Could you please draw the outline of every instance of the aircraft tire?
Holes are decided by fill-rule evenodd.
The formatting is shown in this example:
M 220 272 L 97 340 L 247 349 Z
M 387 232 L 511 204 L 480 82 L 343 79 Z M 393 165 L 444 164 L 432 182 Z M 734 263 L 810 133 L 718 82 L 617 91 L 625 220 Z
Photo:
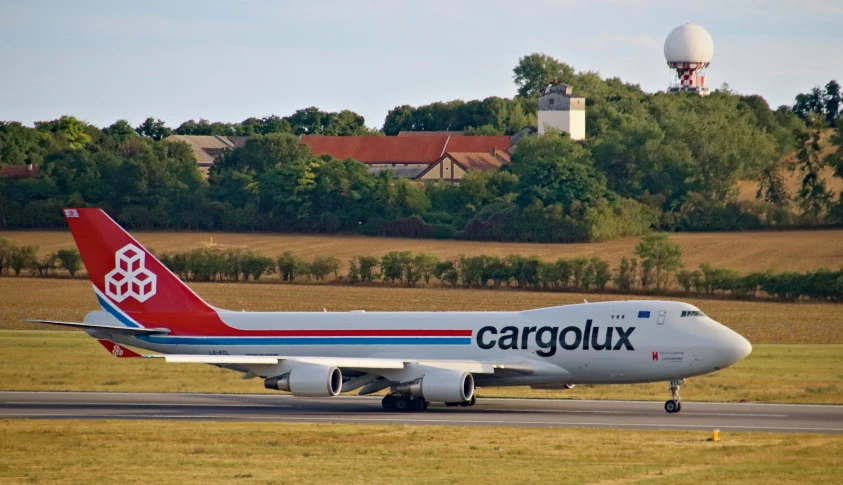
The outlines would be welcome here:
M 664 407 L 665 407 L 665 411 L 669 413 L 675 413 L 679 412 L 680 408 L 680 405 L 678 401 L 672 400 L 668 400 L 667 402 L 666 400 Z
M 382 401 L 382 405 L 386 411 L 396 411 L 396 397 L 390 394 L 384 397 Z
M 406 412 L 412 410 L 410 398 L 407 396 L 396 397 L 395 406 L 395 410 L 399 412 Z
M 410 400 L 410 405 L 409 410 L 415 412 L 424 411 L 426 408 L 426 400 L 417 398 Z

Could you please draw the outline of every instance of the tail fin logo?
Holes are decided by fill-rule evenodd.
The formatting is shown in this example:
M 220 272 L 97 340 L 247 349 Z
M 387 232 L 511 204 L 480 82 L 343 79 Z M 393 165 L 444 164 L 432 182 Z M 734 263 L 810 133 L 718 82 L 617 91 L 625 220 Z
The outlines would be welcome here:
M 128 244 L 115 253 L 115 268 L 105 275 L 105 292 L 110 298 L 119 303 L 131 297 L 140 302 L 144 302 L 157 293 L 157 276 L 145 268 L 145 253 L 139 248 L 133 244 Z
M 122 348 L 118 345 L 115 345 L 112 350 L 112 354 L 116 357 L 121 357 L 123 354 L 124 353 Z

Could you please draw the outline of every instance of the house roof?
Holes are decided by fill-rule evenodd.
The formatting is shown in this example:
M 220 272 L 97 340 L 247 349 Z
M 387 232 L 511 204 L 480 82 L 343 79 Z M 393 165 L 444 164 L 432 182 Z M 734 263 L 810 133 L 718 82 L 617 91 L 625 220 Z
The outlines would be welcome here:
M 465 131 L 400 131 L 397 136 L 456 136 L 463 136 Z
M 490 153 L 482 152 L 479 153 L 475 152 L 465 153 L 467 152 L 448 152 L 446 155 L 465 170 L 494 170 L 499 168 L 507 162 Z
M 433 136 L 399 136 L 393 137 L 371 136 L 301 136 L 301 142 L 307 144 L 315 155 L 329 154 L 340 159 L 352 158 L 364 163 L 432 163 L 439 159 L 446 151 L 473 152 L 486 152 L 493 149 L 504 150 L 510 148 L 510 139 L 506 136 L 489 136 L 435 135 Z
M 501 150 L 492 149 L 488 152 L 447 152 L 440 157 L 436 162 L 431 164 L 425 169 L 417 174 L 415 178 L 420 178 L 438 166 L 446 158 L 450 159 L 465 171 L 476 170 L 496 170 L 502 166 L 510 163 L 509 154 Z
M 39 165 L 5 165 L 0 168 L 0 178 L 7 179 L 22 179 L 36 177 L 39 173 Z
M 211 165 L 218 156 L 222 154 L 224 150 L 237 148 L 243 146 L 248 138 L 245 136 L 215 136 L 193 135 L 172 135 L 166 138 L 167 141 L 181 141 L 187 143 L 193 150 L 197 160 L 200 166 Z

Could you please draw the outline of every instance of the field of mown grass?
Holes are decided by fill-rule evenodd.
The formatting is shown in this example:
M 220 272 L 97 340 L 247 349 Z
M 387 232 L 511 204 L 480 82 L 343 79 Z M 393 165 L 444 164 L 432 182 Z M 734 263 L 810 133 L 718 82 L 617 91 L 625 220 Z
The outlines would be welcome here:
M 486 254 L 502 256 L 510 254 L 535 255 L 550 261 L 560 257 L 598 256 L 607 260 L 612 267 L 616 267 L 621 257 L 631 257 L 640 239 L 636 237 L 601 243 L 563 244 L 544 244 L 381 238 L 360 236 L 211 233 L 207 232 L 147 232 L 139 231 L 132 234 L 142 243 L 158 253 L 190 250 L 215 244 L 219 247 L 251 248 L 274 258 L 286 250 L 291 250 L 308 260 L 320 255 L 334 255 L 345 261 L 356 255 L 381 255 L 393 250 L 404 250 L 435 253 L 444 258 L 455 258 L 460 254 Z M 718 267 L 729 267 L 741 272 L 764 271 L 771 268 L 782 271 L 805 271 L 823 267 L 835 269 L 843 264 L 843 230 L 818 230 L 814 231 L 799 231 L 724 233 L 671 233 L 670 238 L 682 248 L 684 265 L 695 269 L 700 263 L 708 263 Z M 75 245 L 69 231 L 1 231 L 0 236 L 16 243 L 38 245 L 44 254 Z
M 264 311 L 344 311 L 356 309 L 375 311 L 518 310 L 591 301 L 618 300 L 628 298 L 621 295 L 607 295 L 500 290 L 364 287 L 360 286 L 227 283 L 193 283 L 192 287 L 212 305 L 233 310 Z M 683 298 L 682 300 L 696 305 L 713 318 L 736 330 L 754 343 L 843 343 L 843 312 L 839 304 L 756 302 Z M 23 318 L 41 318 L 80 321 L 87 312 L 99 308 L 88 280 L 21 278 L 0 278 L 0 329 L 31 329 L 44 327 L 21 323 Z
M 242 380 L 239 373 L 201 364 L 168 364 L 158 359 L 116 359 L 92 338 L 81 332 L 0 330 L 0 390 L 61 391 L 255 393 L 278 393 L 265 390 L 260 379 Z M 843 345 L 762 345 L 755 345 L 753 353 L 741 363 L 713 374 L 689 379 L 682 389 L 682 397 L 687 401 L 760 402 L 843 404 Z M 541 398 L 666 400 L 666 383 L 637 385 L 578 386 L 568 391 L 533 390 L 526 387 L 478 389 L 478 397 L 518 397 Z
M 843 436 L 724 433 L 720 442 L 707 441 L 710 432 L 549 429 L 418 426 L 345 425 L 131 421 L 68 421 L 0 420 L 3 438 L 0 442 L 0 483 L 168 483 L 189 484 L 226 483 L 294 484 L 446 483 L 523 484 L 572 483 L 623 484 L 630 483 L 736 484 L 743 483 L 788 484 L 795 483 L 840 484 L 843 480 L 839 459 L 843 454 Z

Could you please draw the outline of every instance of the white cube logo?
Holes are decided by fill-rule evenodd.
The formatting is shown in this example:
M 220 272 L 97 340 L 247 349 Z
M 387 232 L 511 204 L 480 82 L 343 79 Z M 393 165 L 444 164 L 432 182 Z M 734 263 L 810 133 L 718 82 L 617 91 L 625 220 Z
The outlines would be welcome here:
M 121 302 L 130 296 L 140 302 L 144 302 L 156 293 L 157 283 L 157 276 L 145 268 L 145 255 L 141 249 L 132 244 L 128 244 L 115 253 L 115 268 L 105 276 L 105 291 L 108 296 L 117 302 Z

